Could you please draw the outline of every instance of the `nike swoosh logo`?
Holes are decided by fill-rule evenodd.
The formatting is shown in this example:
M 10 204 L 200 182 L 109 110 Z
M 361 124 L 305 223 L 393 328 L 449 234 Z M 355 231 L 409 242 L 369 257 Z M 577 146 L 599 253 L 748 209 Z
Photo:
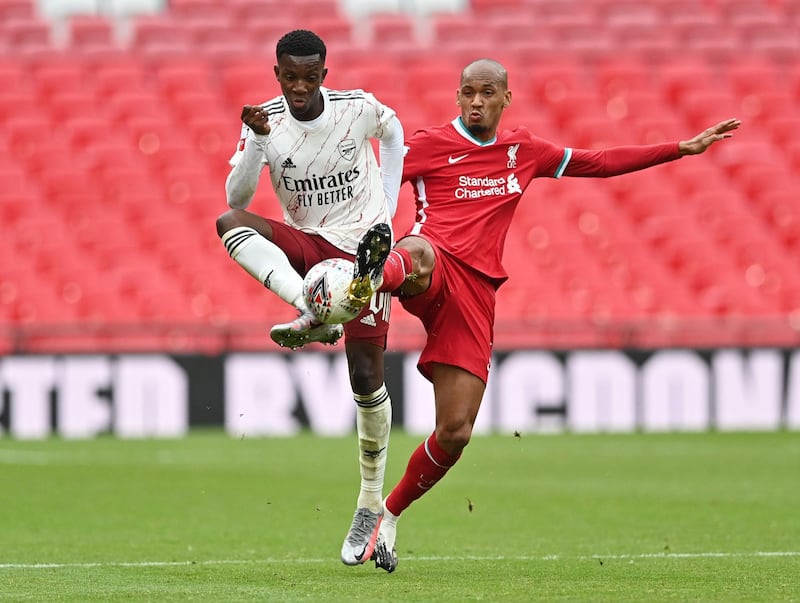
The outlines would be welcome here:
M 450 164 L 454 164 L 462 160 L 468 156 L 470 154 L 466 154 L 459 156 L 455 157 L 451 155 L 448 159 L 448 163 Z

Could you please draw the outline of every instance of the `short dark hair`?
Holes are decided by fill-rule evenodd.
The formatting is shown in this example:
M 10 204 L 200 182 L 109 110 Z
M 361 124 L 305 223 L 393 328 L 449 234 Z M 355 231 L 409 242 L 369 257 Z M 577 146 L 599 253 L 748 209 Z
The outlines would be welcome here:
M 276 58 L 279 59 L 283 55 L 299 56 L 304 57 L 319 54 L 322 63 L 325 63 L 326 53 L 326 46 L 320 37 L 316 34 L 308 30 L 297 29 L 289 32 L 281 37 L 276 46 Z

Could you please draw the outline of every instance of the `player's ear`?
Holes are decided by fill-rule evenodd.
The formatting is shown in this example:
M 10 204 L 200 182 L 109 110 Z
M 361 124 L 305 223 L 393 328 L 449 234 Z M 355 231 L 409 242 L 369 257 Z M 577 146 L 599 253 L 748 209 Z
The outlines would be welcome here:
M 504 108 L 508 107 L 511 103 L 512 99 L 512 96 L 511 91 L 506 91 L 504 97 L 504 101 L 503 106 Z
M 274 72 L 276 79 L 279 79 L 279 67 L 280 66 L 276 65 L 274 67 Z
M 328 72 L 328 68 L 326 67 L 324 68 L 323 68 L 321 76 L 320 83 L 324 83 L 325 78 Z

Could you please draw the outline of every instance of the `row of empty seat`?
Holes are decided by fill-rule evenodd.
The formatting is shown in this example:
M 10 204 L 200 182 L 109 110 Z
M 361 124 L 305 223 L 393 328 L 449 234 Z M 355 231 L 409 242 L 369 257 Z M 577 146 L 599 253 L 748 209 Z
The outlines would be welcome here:
M 124 19 L 100 12 L 78 12 L 67 15 L 56 25 L 38 10 L 33 0 L 4 0 L 0 1 L 0 51 L 42 53 L 54 45 L 92 53 L 105 52 L 120 46 L 139 52 L 158 55 L 190 52 L 195 45 L 205 45 L 204 53 L 226 55 L 269 51 L 280 34 L 298 26 L 313 27 L 334 47 L 379 47 L 383 54 L 413 55 L 414 50 L 480 47 L 515 47 L 521 51 L 543 53 L 568 51 L 599 54 L 623 50 L 664 57 L 687 51 L 717 56 L 730 56 L 743 52 L 767 52 L 786 59 L 799 50 L 800 7 L 796 0 L 770 2 L 757 0 L 715 1 L 638 2 L 594 0 L 473 2 L 469 10 L 455 13 L 437 12 L 423 16 L 400 12 L 368 14 L 355 19 L 348 17 L 336 0 L 297 0 L 292 3 L 256 0 L 240 0 L 222 3 L 215 0 L 184 0 L 169 2 L 169 11 L 130 14 Z
M 331 38 L 327 85 L 337 88 L 365 87 L 396 110 L 407 131 L 452 119 L 456 113 L 455 92 L 463 62 L 488 54 L 508 66 L 514 101 L 504 117 L 504 126 L 524 125 L 538 135 L 569 146 L 592 148 L 682 139 L 732 115 L 745 122 L 735 137 L 702 156 L 603 181 L 535 181 L 523 200 L 508 239 L 505 260 L 511 278 L 498 297 L 498 343 L 546 345 L 572 329 L 591 334 L 634 331 L 633 345 L 654 332 L 670 337 L 668 343 L 691 344 L 694 328 L 675 333 L 675 323 L 717 325 L 702 336 L 729 339 L 731 321 L 772 321 L 773 330 L 749 329 L 747 342 L 784 341 L 793 334 L 792 319 L 800 314 L 800 199 L 800 144 L 795 135 L 800 124 L 800 54 L 750 53 L 746 45 L 727 57 L 682 49 L 666 58 L 655 53 L 630 53 L 615 39 L 610 50 L 589 58 L 582 50 L 513 40 L 506 14 L 551 15 L 549 36 L 563 35 L 566 16 L 558 23 L 559 2 L 506 0 L 474 3 L 466 15 L 430 15 L 428 35 L 444 36 L 440 23 L 471 24 L 442 48 L 408 47 L 405 55 L 388 51 L 391 41 L 366 37 L 353 44 Z M 229 259 L 215 235 L 214 218 L 225 209 L 224 182 L 239 133 L 241 104 L 263 101 L 279 93 L 272 72 L 275 40 L 295 22 L 272 19 L 283 26 L 268 34 L 259 54 L 221 53 L 212 42 L 186 38 L 190 53 L 171 44 L 169 32 L 148 51 L 136 46 L 137 29 L 125 43 L 112 34 L 78 48 L 29 52 L 16 40 L 13 53 L 0 51 L 0 219 L 6 228 L 0 243 L 0 324 L 15 333 L 36 332 L 39 350 L 57 345 L 47 328 L 70 331 L 72 345 L 166 346 L 189 349 L 208 340 L 202 328 L 237 337 L 225 345 L 268 347 L 264 328 L 292 312 Z M 129 19 L 167 33 L 166 24 L 204 22 L 213 11 L 224 10 L 229 23 L 254 3 L 180 1 L 164 14 Z M 581 1 L 583 18 L 612 25 L 618 7 L 628 6 L 644 20 L 649 11 L 677 11 L 682 2 Z M 350 36 L 360 27 L 331 2 L 301 23 L 325 35 L 324 23 L 345 22 Z M 391 343 L 411 346 L 419 342 L 419 327 L 397 306 Z M 796 2 L 742 2 L 739 6 L 783 15 L 789 25 Z M 477 21 L 507 24 L 508 44 L 485 41 Z M 396 224 L 399 233 L 411 224 L 414 210 L 409 188 L 403 188 Z M 266 185 L 258 193 L 251 209 L 279 219 L 279 209 Z M 694 4 L 733 24 L 735 2 L 717 0 Z M 109 325 L 128 335 L 114 344 Z

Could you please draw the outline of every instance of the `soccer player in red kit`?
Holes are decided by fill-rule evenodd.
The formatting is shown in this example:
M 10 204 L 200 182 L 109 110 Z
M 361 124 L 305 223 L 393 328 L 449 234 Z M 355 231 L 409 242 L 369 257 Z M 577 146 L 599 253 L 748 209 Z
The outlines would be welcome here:
M 608 177 L 631 172 L 704 151 L 714 143 L 728 137 L 741 123 L 735 119 L 725 120 L 688 140 L 661 144 L 592 150 L 565 148 L 534 136 L 526 129 L 498 130 L 503 111 L 512 101 L 505 68 L 494 60 L 481 59 L 464 67 L 456 98 L 462 114 L 447 124 L 418 131 L 406 141 L 403 180 L 412 183 L 416 199 L 416 223 L 390 252 L 378 253 L 369 230 L 356 254 L 356 267 L 349 297 L 366 300 L 373 290 L 395 292 L 405 309 L 421 319 L 428 337 L 418 364 L 419 371 L 433 383 L 436 409 L 435 431 L 411 454 L 405 474 L 384 501 L 384 515 L 373 558 L 377 566 L 391 572 L 398 566 L 395 548 L 397 518 L 416 499 L 428 492 L 458 460 L 470 438 L 488 378 L 492 347 L 496 289 L 508 278 L 501 261 L 505 238 L 520 198 L 532 179 L 539 177 Z

